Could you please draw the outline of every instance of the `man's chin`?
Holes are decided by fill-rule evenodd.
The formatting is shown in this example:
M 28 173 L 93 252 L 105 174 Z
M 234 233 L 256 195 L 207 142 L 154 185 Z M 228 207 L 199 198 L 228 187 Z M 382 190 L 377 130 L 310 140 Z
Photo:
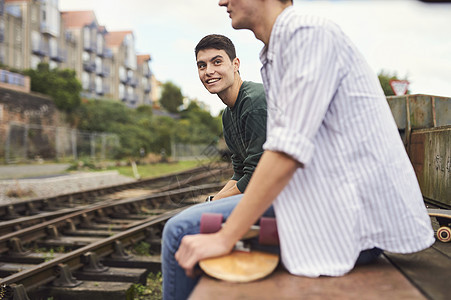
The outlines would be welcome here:
M 222 92 L 217 88 L 213 87 L 211 88 L 207 88 L 206 86 L 207 91 L 211 94 L 219 94 L 217 93 Z

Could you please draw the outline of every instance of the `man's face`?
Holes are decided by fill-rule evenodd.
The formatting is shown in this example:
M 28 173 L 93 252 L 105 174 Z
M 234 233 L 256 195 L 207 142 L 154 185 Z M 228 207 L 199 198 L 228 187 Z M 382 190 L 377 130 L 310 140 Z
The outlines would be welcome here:
M 253 12 L 255 12 L 256 7 L 258 1 L 250 0 L 219 0 L 219 6 L 223 6 L 227 8 L 227 12 L 232 20 L 232 27 L 235 29 L 252 29 L 251 23 Z
M 210 49 L 199 50 L 197 57 L 197 65 L 199 77 L 206 89 L 213 94 L 218 94 L 232 86 L 234 82 L 234 74 L 239 68 L 239 61 L 237 57 L 232 62 L 224 50 Z

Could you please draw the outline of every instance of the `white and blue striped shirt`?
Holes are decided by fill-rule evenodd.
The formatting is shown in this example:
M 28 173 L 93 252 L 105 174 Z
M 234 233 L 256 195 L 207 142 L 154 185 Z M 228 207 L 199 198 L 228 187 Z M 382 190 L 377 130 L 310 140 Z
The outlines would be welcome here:
M 376 247 L 393 252 L 404 253 L 415 252 L 429 247 L 434 241 L 433 232 L 416 178 L 377 77 L 370 69 L 362 56 L 336 24 L 321 18 L 301 15 L 294 7 L 288 7 L 278 18 L 272 30 L 269 44 L 261 52 L 262 67 L 261 72 L 267 96 L 268 110 L 267 140 L 263 149 L 286 153 L 303 164 L 274 202 L 281 245 L 281 252 L 284 265 L 292 274 L 310 276 L 328 275 L 335 276 L 344 274 L 352 269 L 359 254 L 363 250 Z

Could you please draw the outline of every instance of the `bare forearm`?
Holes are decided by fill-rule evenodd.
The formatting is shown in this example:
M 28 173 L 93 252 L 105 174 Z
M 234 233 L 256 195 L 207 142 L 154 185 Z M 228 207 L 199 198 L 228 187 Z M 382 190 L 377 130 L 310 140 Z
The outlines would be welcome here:
M 226 225 L 220 233 L 228 242 L 233 244 L 242 237 L 248 229 L 263 213 L 267 209 L 290 180 L 296 170 L 300 165 L 297 161 L 282 153 L 269 151 L 265 151 L 255 171 L 243 197 L 228 219 Z
M 240 194 L 242 194 L 241 193 L 237 187 L 236 185 L 237 181 L 235 180 L 229 180 L 226 185 L 222 188 L 220 192 L 219 192 L 214 196 L 213 200 L 217 200 L 235 195 Z

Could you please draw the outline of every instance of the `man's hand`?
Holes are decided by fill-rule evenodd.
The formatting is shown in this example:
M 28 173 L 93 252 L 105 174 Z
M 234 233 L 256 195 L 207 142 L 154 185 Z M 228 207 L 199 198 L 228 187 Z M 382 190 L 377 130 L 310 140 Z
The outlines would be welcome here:
M 182 240 L 179 249 L 175 254 L 175 258 L 179 264 L 185 271 L 188 277 L 195 277 L 194 268 L 199 261 L 206 258 L 220 256 L 227 254 L 232 250 L 234 243 L 229 241 L 219 232 L 212 234 L 208 234 L 186 235 Z

